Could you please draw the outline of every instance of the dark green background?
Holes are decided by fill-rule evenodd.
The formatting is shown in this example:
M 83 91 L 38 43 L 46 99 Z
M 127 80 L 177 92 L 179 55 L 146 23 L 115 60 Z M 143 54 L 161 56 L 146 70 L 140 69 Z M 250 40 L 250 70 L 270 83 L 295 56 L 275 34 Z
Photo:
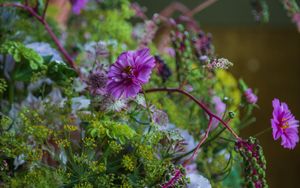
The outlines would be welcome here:
M 216 3 L 196 16 L 196 17 L 203 29 L 213 34 L 213 40 L 218 56 L 224 57 L 234 62 L 234 66 L 231 70 L 236 77 L 242 77 L 250 86 L 259 90 L 259 103 L 260 109 L 255 110 L 255 115 L 258 119 L 257 122 L 243 130 L 241 134 L 245 137 L 252 135 L 271 126 L 270 121 L 272 114 L 272 107 L 271 103 L 274 97 L 277 97 L 283 101 L 286 101 L 297 119 L 300 119 L 300 34 L 287 16 L 279 0 L 269 0 L 270 18 L 270 23 L 262 25 L 254 22 L 248 0 L 221 0 Z M 267 132 L 259 137 L 264 149 L 268 164 L 268 170 L 267 177 L 271 188 L 295 188 L 299 187 L 300 173 L 300 145 L 297 146 L 295 150 L 290 151 L 282 148 L 279 141 L 274 142 L 271 132 Z M 148 15 L 158 12 L 172 2 L 171 0 L 139 0 L 138 2 L 148 8 Z M 190 8 L 194 7 L 204 1 L 196 0 L 184 0 L 176 2 L 181 2 Z

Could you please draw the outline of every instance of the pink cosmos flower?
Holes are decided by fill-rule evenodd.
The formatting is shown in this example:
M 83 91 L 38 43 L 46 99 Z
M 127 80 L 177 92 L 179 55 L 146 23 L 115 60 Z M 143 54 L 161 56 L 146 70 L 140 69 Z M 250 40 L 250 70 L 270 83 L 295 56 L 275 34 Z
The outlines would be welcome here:
M 80 15 L 81 9 L 85 8 L 86 4 L 88 1 L 89 0 L 70 0 L 70 1 L 72 5 L 72 9 L 73 13 L 78 15 L 79 13 Z
M 277 99 L 275 98 L 272 103 L 274 108 L 273 113 L 273 117 L 271 120 L 272 127 L 273 131 L 273 136 L 274 140 L 276 140 L 280 138 L 282 139 L 281 144 L 284 148 L 293 149 L 294 149 L 296 145 L 299 141 L 298 130 L 299 125 L 299 121 L 295 119 L 293 115 L 290 111 L 286 103 L 282 102 L 282 103 Z
M 148 83 L 153 68 L 155 67 L 155 61 L 154 57 L 150 55 L 150 52 L 148 48 L 139 50 L 123 52 L 118 58 L 117 60 L 110 68 L 108 75 L 107 92 L 111 94 L 113 97 L 118 98 L 123 97 L 125 98 L 134 97 L 138 94 L 142 87 L 142 84 Z

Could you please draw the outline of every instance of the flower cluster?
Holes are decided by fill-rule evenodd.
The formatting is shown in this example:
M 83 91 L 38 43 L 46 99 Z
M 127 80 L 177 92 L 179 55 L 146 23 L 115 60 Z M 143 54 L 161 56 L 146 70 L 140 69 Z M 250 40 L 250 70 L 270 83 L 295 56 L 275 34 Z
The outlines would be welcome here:
M 207 67 L 210 69 L 227 69 L 232 66 L 233 66 L 233 62 L 232 64 L 228 59 L 222 58 L 217 58 L 219 59 L 214 59 L 209 63 L 208 63 Z
M 243 159 L 243 163 L 245 167 L 244 171 L 246 180 L 246 183 L 245 181 L 247 187 L 264 188 L 268 187 L 266 180 L 266 161 L 263 152 L 262 148 L 259 144 L 258 140 L 256 138 L 250 137 L 249 139 L 245 140 L 241 140 L 237 141 L 235 149 L 238 153 L 239 152 Z
M 89 10 L 80 16 L 72 16 L 67 6 L 58 15 L 46 14 L 49 7 L 57 5 L 50 0 L 45 4 L 39 3 L 37 7 L 27 1 L 16 3 L 1 3 L 0 23 L 4 20 L 6 24 L 1 24 L 0 49 L 0 187 L 165 187 L 206 187 L 241 187 L 243 183 L 246 187 L 266 188 L 267 184 L 265 179 L 266 163 L 261 146 L 255 138 L 244 140 L 238 135 L 239 131 L 253 120 L 252 112 L 257 106 L 258 95 L 240 79 L 240 85 L 228 70 L 233 64 L 225 58 L 216 58 L 211 35 L 202 31 L 193 16 L 203 5 L 191 10 L 179 3 L 175 3 L 160 14 L 156 14 L 149 20 L 141 7 L 126 0 L 99 0 L 95 1 L 81 0 L 66 0 L 72 4 L 73 13 L 80 14 L 83 9 Z M 271 121 L 274 140 L 281 138 L 281 145 L 285 148 L 294 149 L 299 141 L 298 131 L 299 123 L 286 105 L 275 98 L 273 104 L 274 109 Z M 256 6 L 257 17 L 265 17 L 261 0 L 253 1 L 252 5 Z M 295 5 L 287 3 L 296 23 L 300 22 Z M 171 9 L 185 12 L 176 19 L 168 18 Z M 54 18 L 58 23 L 62 17 L 67 20 L 59 27 L 52 28 L 56 22 L 47 23 Z M 22 8 L 29 16 L 5 7 Z M 31 25 L 39 30 L 46 29 L 46 32 L 36 32 L 26 25 Z M 244 166 L 240 164 L 238 153 L 242 156 Z M 55 44 L 58 50 L 54 49 L 51 44 Z M 232 151 L 234 141 L 236 151 Z M 140 18 L 132 21 L 133 16 Z M 246 180 L 242 183 L 243 175 Z M 240 173 L 244 167 L 244 174 Z
M 198 55 L 198 57 L 204 56 L 208 56 L 213 54 L 212 38 L 211 34 L 206 34 L 202 31 L 200 31 L 193 41 L 194 42 L 194 46 Z

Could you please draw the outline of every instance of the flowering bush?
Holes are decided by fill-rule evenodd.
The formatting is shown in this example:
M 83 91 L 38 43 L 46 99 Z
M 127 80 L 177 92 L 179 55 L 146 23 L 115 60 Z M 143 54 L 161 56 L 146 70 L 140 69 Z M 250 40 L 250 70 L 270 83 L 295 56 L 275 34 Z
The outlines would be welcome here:
M 127 0 L 93 1 L 84 0 L 42 1 L 30 0 L 26 1 L 0 1 L 0 93 L 1 97 L 0 128 L 0 187 L 198 187 L 268 187 L 266 180 L 266 161 L 261 147 L 257 138 L 244 139 L 238 136 L 239 130 L 253 122 L 252 111 L 257 107 L 258 95 L 241 80 L 236 80 L 228 70 L 234 65 L 228 59 L 215 55 L 211 35 L 204 32 L 193 18 L 193 14 L 214 2 L 210 0 L 175 19 L 170 18 L 163 14 L 156 14 L 149 20 L 140 6 Z M 273 105 L 274 109 L 271 123 L 274 139 L 282 139 L 281 143 L 284 148 L 293 149 L 299 141 L 298 132 L 299 123 L 289 110 L 287 105 L 274 98 Z M 268 21 L 266 2 L 258 0 L 251 3 L 255 19 L 259 21 Z M 295 1 L 282 0 L 292 19 L 299 26 L 299 8 Z

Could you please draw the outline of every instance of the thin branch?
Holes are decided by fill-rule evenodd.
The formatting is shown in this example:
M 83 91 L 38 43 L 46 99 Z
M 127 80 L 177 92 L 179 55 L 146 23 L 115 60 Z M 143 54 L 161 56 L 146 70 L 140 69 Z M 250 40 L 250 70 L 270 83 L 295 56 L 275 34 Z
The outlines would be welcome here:
M 191 18 L 196 14 L 202 11 L 218 1 L 219 0 L 207 0 L 197 6 L 193 9 L 191 10 L 183 4 L 179 2 L 174 2 L 172 3 L 160 12 L 159 15 L 163 17 L 170 17 L 175 11 L 179 11 L 180 12 L 185 16 Z
M 169 17 L 176 11 L 178 11 L 184 14 L 188 13 L 190 11 L 189 8 L 188 8 L 183 4 L 179 2 L 173 2 L 160 12 L 159 14 L 164 17 Z
M 172 184 L 173 186 L 175 182 L 180 178 L 182 174 L 181 174 L 180 170 L 176 169 L 175 172 L 175 176 L 174 174 L 173 178 L 170 179 L 167 183 L 162 186 L 162 188 L 168 188 L 172 186 Z
M 185 165 L 189 164 L 189 162 L 193 160 L 195 157 L 202 144 L 205 142 L 208 137 L 208 135 L 210 131 L 212 124 L 213 117 L 211 116 L 210 115 L 209 120 L 208 126 L 205 133 L 205 134 L 200 141 L 197 146 L 191 157 L 184 162 L 183 166 L 187 166 Z
M 200 107 L 211 117 L 216 119 L 224 126 L 228 129 L 228 130 L 236 139 L 240 140 L 240 138 L 234 131 L 223 119 L 216 115 L 212 112 L 210 111 L 208 107 L 205 106 L 202 102 L 198 100 L 193 96 L 187 92 L 181 89 L 175 88 L 153 88 L 155 89 L 150 89 L 146 90 L 146 93 L 155 92 L 177 92 L 182 94 L 188 97 L 196 103 Z
M 39 0 L 36 0 L 35 5 L 33 9 L 36 13 L 38 12 L 39 2 Z
M 195 14 L 200 12 L 208 7 L 213 4 L 217 2 L 217 0 L 206 0 L 206 1 L 200 4 L 196 7 L 190 11 L 185 14 L 185 15 L 189 17 L 193 17 Z
M 34 9 L 28 6 L 22 4 L 14 3 L 3 3 L 5 4 L 0 4 L 0 7 L 15 7 L 20 8 L 26 11 L 32 15 L 34 17 L 43 25 L 54 42 L 60 51 L 67 61 L 68 64 L 80 75 L 79 69 L 77 67 L 75 63 L 72 59 L 71 57 L 64 48 L 48 24 L 43 17 L 37 14 L 34 10 Z
M 48 8 L 49 2 L 51 0 L 46 0 L 45 6 L 43 11 L 42 18 L 45 19 L 46 12 Z

